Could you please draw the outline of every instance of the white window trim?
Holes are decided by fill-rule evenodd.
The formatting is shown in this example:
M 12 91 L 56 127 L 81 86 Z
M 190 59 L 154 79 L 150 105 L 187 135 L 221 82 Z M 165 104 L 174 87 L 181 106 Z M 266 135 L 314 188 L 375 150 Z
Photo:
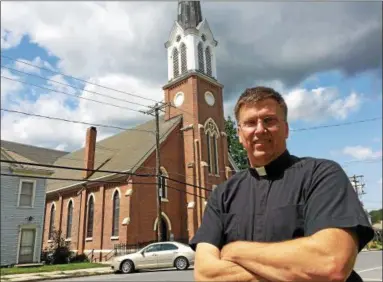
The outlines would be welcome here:
M 53 231 L 55 227 L 56 210 L 56 205 L 54 201 L 51 204 L 49 211 L 49 218 L 48 235 L 48 243 L 54 241 L 50 238 L 49 238 L 51 231 L 50 233 L 51 229 L 51 221 L 52 211 L 52 207 L 54 207 L 55 215 L 54 214 L 53 225 Z
M 113 194 L 112 192 L 111 199 L 113 203 L 113 201 L 115 192 L 117 191 L 120 199 L 121 199 L 121 189 L 120 191 L 119 187 L 117 187 L 113 190 Z
M 215 145 L 215 149 L 216 153 L 215 151 L 216 161 L 215 159 L 216 168 L 214 168 L 214 174 L 218 177 L 220 177 L 219 164 L 219 160 L 218 147 L 219 143 L 218 145 L 219 132 L 217 136 L 217 134 L 215 134 L 213 140 L 214 138 Z
M 68 223 L 69 205 L 71 201 L 72 203 L 72 219 L 71 234 L 72 236 L 73 222 L 74 206 L 74 201 L 72 197 L 71 197 L 67 203 L 67 209 L 66 207 L 67 212 L 66 221 L 66 233 L 65 235 L 66 238 L 65 241 L 71 241 L 71 237 L 66 237 L 67 236 L 67 232 L 68 228 L 67 230 Z
M 210 161 L 209 165 L 210 171 L 207 175 L 212 176 L 220 177 L 219 168 L 219 159 L 218 150 L 219 142 L 218 142 L 220 138 L 219 129 L 217 125 L 213 119 L 209 118 L 205 121 L 204 125 L 204 129 L 205 135 L 209 135 L 209 141 L 207 145 L 208 146 L 209 146 L 210 157 Z M 215 144 L 215 148 L 216 158 L 214 161 L 214 154 L 213 150 L 214 146 L 211 142 L 216 142 Z M 214 129 L 208 128 L 209 123 L 212 123 Z M 216 163 L 216 168 L 214 167 L 214 163 Z M 218 171 L 218 174 L 216 174 L 216 171 Z
M 92 234 L 92 236 L 94 231 L 95 213 L 95 196 L 93 192 L 88 195 L 86 211 L 86 223 L 85 234 L 87 234 L 88 227 L 89 223 L 89 202 L 92 196 L 93 198 L 93 219 Z M 92 237 L 88 237 L 87 236 L 86 241 L 91 241 L 92 239 Z
M 112 209 L 113 207 L 112 214 L 112 228 L 111 232 L 113 235 L 113 231 L 114 213 L 114 196 L 116 192 L 118 195 L 119 201 L 120 199 L 119 207 L 120 213 L 119 211 L 118 225 L 118 227 L 120 223 L 121 213 L 121 192 L 119 188 L 120 187 L 116 187 L 113 191 L 111 199 L 112 203 Z M 117 240 L 119 235 L 114 235 L 116 236 L 111 236 L 111 239 L 114 240 L 117 238 Z M 119 228 L 118 233 L 120 233 L 120 228 Z
M 16 258 L 16 262 L 18 265 L 19 261 L 20 246 L 21 240 L 22 230 L 25 229 L 34 229 L 35 231 L 35 238 L 33 254 L 33 261 L 35 261 L 40 262 L 40 258 L 36 257 L 37 253 L 37 245 L 38 229 L 36 225 L 34 224 L 30 225 L 26 224 L 27 225 L 21 225 L 19 228 L 18 241 Z
M 20 179 L 19 188 L 18 194 L 17 207 L 24 208 L 34 208 L 35 199 L 36 189 L 36 180 L 30 179 Z M 24 183 L 33 183 L 33 187 L 32 198 L 31 206 L 20 206 L 20 200 L 22 185 Z
M 165 179 L 165 187 L 162 189 L 165 189 L 165 197 L 161 197 L 161 202 L 169 202 L 168 197 L 168 186 L 167 188 L 168 183 L 168 179 L 166 177 Z M 168 177 L 169 177 L 169 175 L 166 169 L 162 166 L 160 168 L 161 171 L 163 176 Z

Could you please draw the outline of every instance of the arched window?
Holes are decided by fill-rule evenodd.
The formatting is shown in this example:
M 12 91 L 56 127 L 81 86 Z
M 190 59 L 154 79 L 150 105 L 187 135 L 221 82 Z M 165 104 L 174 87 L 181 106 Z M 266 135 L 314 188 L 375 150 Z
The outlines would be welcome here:
M 182 43 L 180 48 L 181 56 L 181 73 L 183 74 L 187 72 L 187 60 L 186 45 L 183 43 Z
M 206 138 L 207 150 L 208 157 L 207 155 L 208 169 L 209 173 L 216 174 L 214 175 L 219 175 L 218 158 L 218 146 L 219 130 L 216 124 L 213 120 L 214 119 L 209 118 L 205 123 L 204 129 Z
M 120 209 L 120 198 L 118 190 L 117 189 L 114 193 L 113 198 L 113 211 L 112 230 L 112 236 L 118 236 L 119 234 L 119 227 Z
M 49 231 L 48 238 L 49 240 L 53 239 L 54 226 L 55 216 L 55 205 L 56 204 L 52 203 L 50 211 L 50 216 Z
M 74 201 L 70 200 L 68 205 L 67 212 L 67 221 L 66 234 L 66 238 L 71 238 L 72 223 L 73 213 L 73 202 Z
M 160 192 L 160 197 L 164 199 L 167 199 L 168 196 L 167 181 L 168 174 L 165 168 L 161 167 L 160 170 L 160 175 L 165 177 L 161 177 L 160 182 L 160 188 L 159 194 Z
M 172 53 L 173 59 L 173 72 L 174 78 L 178 76 L 179 76 L 179 53 L 176 47 L 175 49 L 174 47 L 173 51 L 173 55 Z
M 209 47 L 208 46 L 205 50 L 206 64 L 206 71 L 207 75 L 212 76 L 212 72 L 211 57 L 211 52 Z
M 197 49 L 198 49 L 198 70 L 204 73 L 205 69 L 204 62 L 203 45 L 202 42 L 199 42 Z
M 93 236 L 93 232 L 94 214 L 94 198 L 92 194 L 89 198 L 88 205 L 87 223 L 87 234 L 86 232 L 87 238 L 92 238 Z

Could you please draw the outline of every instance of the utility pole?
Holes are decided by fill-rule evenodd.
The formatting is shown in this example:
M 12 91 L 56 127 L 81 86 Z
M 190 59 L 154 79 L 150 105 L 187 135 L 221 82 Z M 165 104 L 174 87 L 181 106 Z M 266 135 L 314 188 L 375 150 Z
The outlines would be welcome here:
M 159 111 L 163 109 L 163 108 L 167 106 L 168 105 L 164 103 L 158 104 L 160 103 L 156 103 L 154 107 L 150 110 L 146 112 L 143 113 L 155 116 L 156 130 L 155 134 L 156 138 L 156 177 L 157 183 L 156 187 L 157 193 L 157 228 L 157 237 L 158 242 L 161 242 L 162 236 L 162 223 L 161 216 L 162 212 L 161 203 L 161 179 L 162 179 L 160 167 L 161 167 L 160 156 L 160 148 L 159 125 Z M 162 187 L 163 190 L 166 187 Z
M 365 185 L 361 180 L 363 177 L 363 175 L 354 175 L 350 177 L 350 178 L 352 185 L 355 190 L 357 194 L 359 199 L 360 199 L 361 196 L 365 194 L 364 189 Z

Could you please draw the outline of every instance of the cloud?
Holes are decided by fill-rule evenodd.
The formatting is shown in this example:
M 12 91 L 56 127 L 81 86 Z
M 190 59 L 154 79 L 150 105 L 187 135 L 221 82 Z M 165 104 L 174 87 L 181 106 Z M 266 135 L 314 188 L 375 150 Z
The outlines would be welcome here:
M 79 98 L 72 98 L 62 94 L 50 91 L 41 92 L 35 101 L 20 99 L 18 104 L 8 105 L 3 107 L 30 113 L 92 123 L 118 126 L 127 128 L 150 119 L 153 117 L 123 108 L 128 107 L 135 110 L 146 110 L 145 105 L 152 106 L 154 102 L 107 90 L 88 84 L 84 89 L 125 100 L 142 104 L 144 106 L 133 106 L 125 102 L 117 101 L 85 91 L 75 93 L 81 97 L 101 102 L 99 103 Z M 1 135 L 3 139 L 18 142 L 68 150 L 73 150 L 84 145 L 86 129 L 88 125 L 77 124 L 12 113 L 5 113 L 2 118 Z M 155 86 L 146 86 L 144 82 L 122 74 L 112 74 L 108 76 L 89 79 L 94 83 L 121 90 L 130 90 L 132 95 L 136 90 L 144 91 L 149 99 L 161 100 L 163 94 L 159 85 Z M 98 141 L 121 131 L 120 130 L 98 127 Z M 50 88 L 73 93 L 73 89 L 51 84 Z M 66 83 L 68 82 L 61 76 L 56 76 L 52 79 Z M 106 103 L 114 104 L 122 108 L 106 105 Z
M 351 113 L 357 110 L 362 101 L 362 94 L 352 93 L 342 98 L 335 88 L 302 89 L 295 86 L 306 78 L 315 77 L 315 73 L 330 70 L 339 70 L 351 75 L 368 70 L 381 70 L 381 16 L 379 3 L 367 2 L 340 2 L 328 3 L 244 3 L 202 2 L 202 11 L 219 43 L 216 52 L 219 82 L 224 85 L 224 100 L 225 116 L 230 115 L 239 93 L 245 88 L 260 84 L 274 87 L 286 96 L 289 106 L 291 120 L 301 119 L 308 121 L 329 118 L 344 119 Z M 177 14 L 176 2 L 114 2 L 6 2 L 2 3 L 1 32 L 2 51 L 18 46 L 24 36 L 57 60 L 57 68 L 62 72 L 117 89 L 158 100 L 163 98 L 162 86 L 167 83 L 167 57 L 164 42 L 168 39 L 171 28 Z M 139 113 L 66 96 L 50 91 L 36 91 L 32 102 L 22 98 L 13 108 L 44 115 L 49 115 L 95 123 L 104 123 L 129 127 L 150 118 Z M 72 148 L 81 146 L 85 135 L 85 126 L 12 114 L 3 114 L 1 138 L 22 142 L 60 148 Z M 80 91 L 48 81 L 47 87 L 103 102 L 138 109 L 143 107 L 105 98 L 85 91 Z M 154 103 L 87 84 L 84 89 L 147 105 Z M 17 93 L 24 89 L 22 85 L 2 79 L 2 99 L 10 93 Z M 99 137 L 109 136 L 114 130 L 100 129 Z M 62 82 L 73 82 L 59 75 L 49 78 Z M 38 56 L 31 63 L 49 67 Z M 28 87 L 28 93 L 34 93 L 33 87 Z M 15 64 L 17 68 L 22 68 L 21 64 Z
M 311 89 L 299 88 L 288 91 L 284 87 L 280 81 L 263 81 L 260 85 L 271 87 L 283 94 L 285 100 L 288 107 L 288 116 L 289 122 L 299 120 L 309 122 L 319 122 L 331 119 L 345 120 L 350 114 L 356 112 L 360 107 L 363 101 L 362 95 L 354 92 L 345 97 L 341 97 L 337 88 L 333 87 Z M 224 110 L 225 116 L 231 115 L 234 118 L 234 107 L 238 99 L 233 99 L 224 102 Z
M 22 91 L 23 87 L 22 84 L 13 81 L 5 78 L 3 77 L 7 77 L 11 79 L 18 79 L 19 77 L 13 74 L 8 70 L 3 68 L 1 68 L 1 103 L 3 106 L 6 102 L 6 99 L 12 95 L 13 94 L 18 93 L 21 89 Z
M 303 89 L 296 89 L 284 95 L 285 100 L 288 106 L 289 112 L 289 121 L 299 120 L 310 121 L 322 121 L 328 118 L 334 118 L 344 120 L 351 113 L 359 109 L 361 101 L 360 95 L 353 93 L 346 97 L 340 98 L 337 89 L 331 88 L 319 88 L 311 90 Z
M 371 148 L 362 146 L 358 145 L 360 146 L 348 146 L 343 149 L 342 152 L 344 155 L 348 155 L 356 159 L 357 160 L 364 160 L 374 158 L 378 158 L 382 156 L 382 151 L 373 151 Z
M 14 62 L 14 68 L 21 71 L 34 74 L 38 74 L 42 73 L 40 68 L 45 68 L 53 70 L 53 68 L 49 63 L 49 62 L 43 60 L 38 56 L 39 57 L 35 57 L 32 61 L 28 60 L 22 59 L 19 60 Z
M 369 70 L 381 69 L 382 29 L 380 4 L 372 2 L 349 2 L 341 1 L 334 3 L 271 3 L 231 3 L 201 2 L 203 16 L 207 18 L 214 34 L 219 43 L 216 54 L 217 60 L 219 81 L 225 85 L 225 99 L 230 100 L 246 87 L 251 87 L 255 80 L 268 81 L 279 81 L 288 88 L 292 88 L 300 82 L 318 72 L 338 70 L 350 75 Z M 177 2 L 171 2 L 136 2 L 107 2 L 103 3 L 83 2 L 50 3 L 46 2 L 4 2 L 2 6 L 2 43 L 6 41 L 6 47 L 15 46 L 20 42 L 20 36 L 28 35 L 33 42 L 44 48 L 53 55 L 59 58 L 59 67 L 67 72 L 76 76 L 91 77 L 101 77 L 110 73 L 125 73 L 156 84 L 165 84 L 167 75 L 166 51 L 164 45 L 177 14 Z
M 382 186 L 382 178 L 380 178 L 380 180 L 378 182 L 379 185 Z

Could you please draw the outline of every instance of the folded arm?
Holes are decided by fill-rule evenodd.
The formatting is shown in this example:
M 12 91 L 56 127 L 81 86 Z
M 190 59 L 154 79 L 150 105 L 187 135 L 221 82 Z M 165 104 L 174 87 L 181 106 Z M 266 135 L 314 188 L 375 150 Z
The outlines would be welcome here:
M 195 281 L 267 281 L 267 280 L 249 271 L 233 262 L 221 260 L 220 255 L 220 250 L 216 247 L 208 243 L 198 243 L 195 256 L 194 277 Z
M 324 229 L 311 236 L 283 242 L 273 243 L 241 242 L 235 242 L 225 246 L 222 251 L 221 255 L 223 260 L 236 263 L 252 272 L 256 273 L 270 280 L 287 281 L 345 281 L 351 273 L 353 268 L 358 251 L 358 245 L 356 236 L 352 233 L 341 229 Z

